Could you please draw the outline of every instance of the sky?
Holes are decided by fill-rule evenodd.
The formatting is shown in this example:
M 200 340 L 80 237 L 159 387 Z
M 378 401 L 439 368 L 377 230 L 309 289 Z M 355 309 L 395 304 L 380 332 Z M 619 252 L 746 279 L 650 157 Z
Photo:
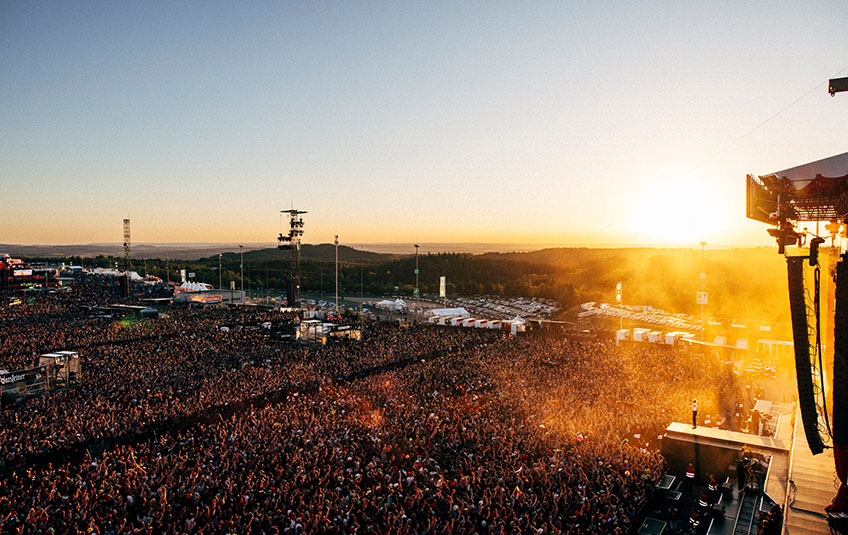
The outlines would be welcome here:
M 827 78 L 848 75 L 848 4 L 844 2 L 540 2 L 53 2 L 0 0 L 0 243 L 61 244 L 122 241 L 122 219 L 130 216 L 134 242 L 272 243 L 284 227 L 279 210 L 306 209 L 304 242 L 327 243 L 338 233 L 340 243 L 471 242 L 553 245 L 762 245 L 772 243 L 763 224 L 745 219 L 745 175 L 771 172 L 848 151 L 848 95 L 828 96 Z

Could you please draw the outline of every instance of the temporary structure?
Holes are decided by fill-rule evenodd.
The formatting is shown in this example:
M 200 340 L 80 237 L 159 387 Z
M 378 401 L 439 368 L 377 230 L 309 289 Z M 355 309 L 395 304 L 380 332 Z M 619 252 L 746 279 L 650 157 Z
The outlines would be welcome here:
M 465 309 L 460 307 L 461 308 L 452 308 L 432 309 L 427 311 L 426 314 L 429 316 L 435 316 L 458 317 L 468 317 L 470 316 L 469 312 Z

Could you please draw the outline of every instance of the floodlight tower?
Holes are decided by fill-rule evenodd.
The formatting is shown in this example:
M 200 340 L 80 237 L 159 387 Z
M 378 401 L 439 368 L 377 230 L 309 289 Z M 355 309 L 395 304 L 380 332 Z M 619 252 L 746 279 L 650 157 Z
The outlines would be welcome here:
M 131 243 L 130 220 L 131 219 L 127 218 L 123 220 L 123 236 L 124 240 L 123 244 L 124 256 L 124 261 L 125 269 L 128 273 L 131 269 Z
M 414 274 L 415 272 L 415 287 L 413 293 L 413 297 L 419 297 L 419 266 L 418 262 L 419 258 L 419 244 L 414 245 L 416 257 L 416 264 Z
M 701 250 L 702 268 L 700 273 L 701 291 L 697 300 L 701 307 L 701 324 L 703 331 L 703 337 L 706 341 L 706 327 L 704 310 L 707 302 L 707 295 L 705 289 L 706 276 L 705 265 L 705 250 L 706 242 L 702 241 L 700 243 Z
M 303 235 L 303 228 L 304 224 L 301 215 L 308 212 L 292 209 L 290 210 L 280 211 L 289 215 L 290 223 L 290 229 L 288 235 L 279 234 L 278 239 L 278 249 L 285 250 L 290 250 L 290 260 L 291 264 L 289 281 L 287 289 L 287 296 L 289 307 L 298 307 L 300 294 L 300 259 L 301 239 Z
M 338 235 L 335 235 L 334 239 L 335 251 L 335 311 L 338 315 L 338 299 L 339 301 L 338 294 L 338 247 L 339 243 L 338 239 Z

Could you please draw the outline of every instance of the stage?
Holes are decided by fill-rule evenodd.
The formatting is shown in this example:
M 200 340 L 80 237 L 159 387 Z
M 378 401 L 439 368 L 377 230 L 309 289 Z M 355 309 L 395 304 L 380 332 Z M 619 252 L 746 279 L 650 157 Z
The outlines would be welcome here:
M 705 427 L 692 428 L 691 424 L 673 423 L 668 426 L 663 437 L 662 452 L 668 463 L 668 473 L 677 479 L 679 490 L 686 492 L 685 473 L 689 463 L 693 464 L 696 476 L 688 495 L 689 499 L 708 483 L 711 474 L 722 485 L 730 487 L 722 506 L 721 521 L 710 521 L 709 534 L 721 535 L 732 533 L 739 517 L 753 514 L 754 530 L 759 511 L 765 512 L 775 503 L 784 509 L 784 526 L 791 535 L 822 534 L 830 533 L 824 510 L 836 493 L 836 480 L 832 449 L 813 457 L 807 444 L 799 411 L 791 404 L 777 404 L 779 416 L 775 428 L 775 436 L 769 437 Z M 743 511 L 747 506 L 742 499 L 736 467 L 744 446 L 749 452 L 748 456 L 762 461 L 765 465 L 755 485 L 759 499 L 753 500 L 754 512 Z

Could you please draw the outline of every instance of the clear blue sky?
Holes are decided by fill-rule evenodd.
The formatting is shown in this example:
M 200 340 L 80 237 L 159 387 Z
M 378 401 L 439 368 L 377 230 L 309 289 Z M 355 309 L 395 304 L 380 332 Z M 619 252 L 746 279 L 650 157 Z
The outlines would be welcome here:
M 848 151 L 848 96 L 828 97 L 824 85 L 742 139 L 746 133 L 848 65 L 848 3 L 842 2 L 410 2 L 229 2 L 0 2 L 0 243 L 121 242 L 121 218 L 131 215 L 134 241 L 272 242 L 280 229 L 279 209 L 308 209 L 305 241 L 375 242 L 379 241 L 585 243 L 740 244 L 769 243 L 762 225 L 744 220 L 744 178 Z

